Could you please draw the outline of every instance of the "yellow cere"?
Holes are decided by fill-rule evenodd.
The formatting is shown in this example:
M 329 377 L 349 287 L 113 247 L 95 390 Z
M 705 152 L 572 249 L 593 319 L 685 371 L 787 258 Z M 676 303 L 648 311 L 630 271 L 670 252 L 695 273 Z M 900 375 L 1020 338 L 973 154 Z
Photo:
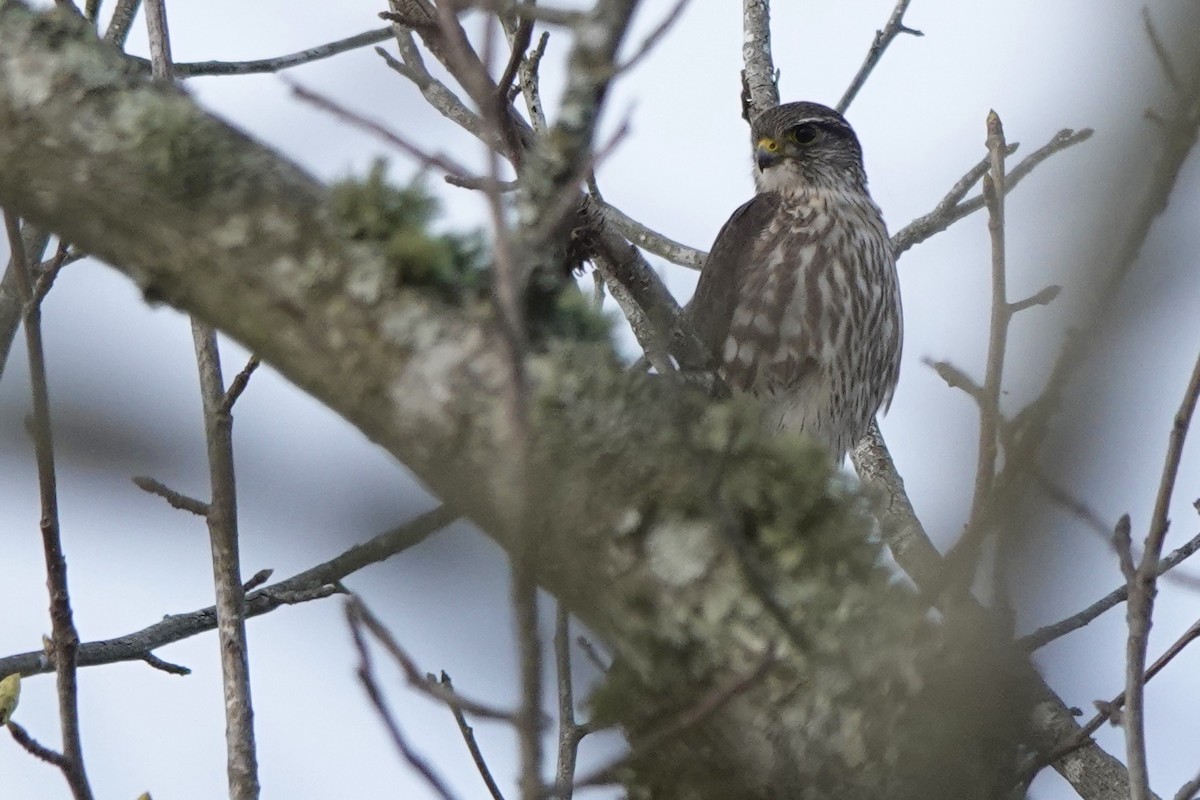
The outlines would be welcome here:
M 758 149 L 767 151 L 768 152 L 773 152 L 777 150 L 779 146 L 777 142 L 771 138 L 763 137 L 757 144 Z

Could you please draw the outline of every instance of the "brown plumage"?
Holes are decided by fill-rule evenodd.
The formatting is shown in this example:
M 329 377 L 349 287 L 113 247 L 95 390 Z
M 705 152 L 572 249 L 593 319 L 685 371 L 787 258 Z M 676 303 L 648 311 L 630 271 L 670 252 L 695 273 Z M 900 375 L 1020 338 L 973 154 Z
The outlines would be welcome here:
M 771 428 L 805 432 L 830 450 L 837 462 L 862 437 L 878 410 L 889 403 L 898 378 L 901 351 L 902 317 L 896 269 L 886 228 L 869 194 L 858 139 L 841 114 L 822 105 L 804 102 L 783 105 L 759 115 L 751 125 L 757 195 L 734 212 L 716 238 L 689 309 L 692 324 L 713 358 L 714 366 L 732 388 L 752 392 L 768 401 Z

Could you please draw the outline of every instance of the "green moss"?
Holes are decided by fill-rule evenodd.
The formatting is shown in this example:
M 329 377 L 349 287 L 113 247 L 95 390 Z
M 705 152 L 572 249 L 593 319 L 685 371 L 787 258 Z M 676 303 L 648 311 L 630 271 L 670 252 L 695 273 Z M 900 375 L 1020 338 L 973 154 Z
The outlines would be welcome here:
M 597 309 L 585 295 L 571 286 L 566 286 L 558 293 L 552 310 L 540 320 L 541 328 L 533 338 L 537 339 L 554 338 L 585 342 L 609 342 L 614 322 L 613 317 Z
M 333 207 L 349 238 L 372 243 L 381 249 L 398 285 L 431 289 L 447 302 L 458 304 L 485 296 L 488 284 L 486 266 L 487 251 L 481 233 L 434 233 L 430 228 L 440 214 L 439 202 L 418 180 L 404 187 L 393 184 L 386 178 L 387 164 L 381 159 L 375 162 L 365 178 L 342 180 L 332 186 Z

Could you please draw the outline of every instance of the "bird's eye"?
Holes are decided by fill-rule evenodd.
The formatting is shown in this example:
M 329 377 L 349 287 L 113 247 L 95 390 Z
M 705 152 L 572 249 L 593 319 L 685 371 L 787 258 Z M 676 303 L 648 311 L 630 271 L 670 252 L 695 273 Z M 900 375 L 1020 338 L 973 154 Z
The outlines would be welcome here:
M 816 140 L 818 133 L 816 126 L 810 123 L 807 123 L 796 126 L 790 130 L 791 137 L 799 144 L 804 145 L 810 144 Z

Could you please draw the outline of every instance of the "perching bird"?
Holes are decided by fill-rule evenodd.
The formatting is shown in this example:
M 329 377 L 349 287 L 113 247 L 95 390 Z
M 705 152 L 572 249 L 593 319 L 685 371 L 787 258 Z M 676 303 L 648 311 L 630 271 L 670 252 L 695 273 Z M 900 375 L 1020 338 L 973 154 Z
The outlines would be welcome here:
M 839 112 L 814 102 L 784 104 L 756 116 L 751 125 L 757 195 L 735 211 L 718 235 L 704 267 L 689 312 L 692 325 L 714 360 L 713 366 L 731 388 L 750 392 L 767 400 L 771 428 L 803 432 L 827 447 L 838 464 L 866 431 L 877 412 L 889 404 L 898 379 L 902 333 L 901 303 L 893 253 L 881 214 L 868 193 L 861 148 L 853 130 Z

